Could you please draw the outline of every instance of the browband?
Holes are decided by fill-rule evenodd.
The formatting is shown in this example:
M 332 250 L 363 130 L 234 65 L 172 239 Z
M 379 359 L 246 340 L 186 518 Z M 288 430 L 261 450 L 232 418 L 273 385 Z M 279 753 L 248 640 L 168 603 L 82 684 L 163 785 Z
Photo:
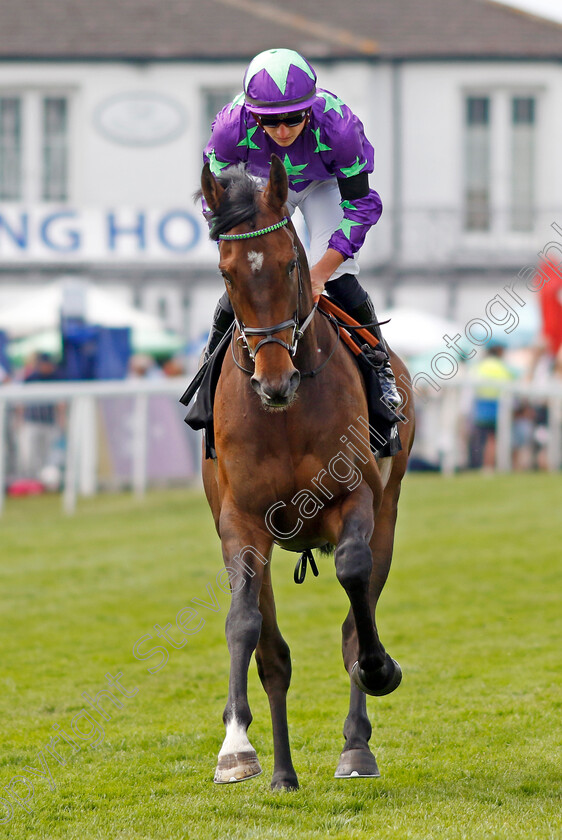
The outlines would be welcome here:
M 229 241 L 238 240 L 244 240 L 263 235 L 278 229 L 288 224 L 289 220 L 289 217 L 285 217 L 280 221 L 263 229 L 237 234 L 220 234 L 218 237 L 219 240 Z

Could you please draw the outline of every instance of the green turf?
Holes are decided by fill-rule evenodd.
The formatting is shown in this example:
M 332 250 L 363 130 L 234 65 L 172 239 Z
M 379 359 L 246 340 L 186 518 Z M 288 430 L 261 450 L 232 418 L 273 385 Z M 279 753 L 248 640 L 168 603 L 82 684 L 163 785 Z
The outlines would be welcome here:
M 204 598 L 220 567 L 219 547 L 204 498 L 196 491 L 155 492 L 142 502 L 125 495 L 81 501 L 76 517 L 64 518 L 58 498 L 10 500 L 1 524 L 0 704 L 2 727 L 0 795 L 13 803 L 13 817 L 0 826 L 6 838 L 159 838 L 217 838 L 370 838 L 399 840 L 441 838 L 562 838 L 560 751 L 560 577 L 562 488 L 559 476 L 533 475 L 487 478 L 471 475 L 452 478 L 409 476 L 403 492 L 394 565 L 377 615 L 384 644 L 403 666 L 404 682 L 395 695 L 367 701 L 375 727 L 372 741 L 383 777 L 377 780 L 334 780 L 347 704 L 347 680 L 341 664 L 339 627 L 346 611 L 346 597 L 336 581 L 331 558 L 319 559 L 320 576 L 297 588 L 291 580 L 295 555 L 275 554 L 273 571 L 281 627 L 293 651 L 293 682 L 289 698 L 290 732 L 301 789 L 292 795 L 271 793 L 272 751 L 268 705 L 252 663 L 249 696 L 255 720 L 249 733 L 264 768 L 263 776 L 239 785 L 213 786 L 211 777 L 223 734 L 221 716 L 227 689 L 228 660 L 223 628 L 229 596 L 220 593 L 218 611 L 203 610 L 205 625 L 180 651 L 167 644 L 169 660 L 159 673 L 147 673 L 159 656 L 141 662 L 133 656 L 133 645 L 156 625 L 175 624 L 175 615 L 194 598 Z M 124 688 L 139 690 L 118 710 L 107 701 L 104 743 L 65 753 L 63 767 L 45 750 L 57 724 L 70 734 L 70 721 L 87 705 L 81 693 L 96 694 L 120 670 Z M 30 814 L 13 797 L 27 795 L 20 777 L 25 766 L 39 767 L 38 751 L 45 755 L 57 788 L 51 791 L 47 777 L 35 775 Z M 0 821 L 8 816 L 8 806 L 0 800 Z

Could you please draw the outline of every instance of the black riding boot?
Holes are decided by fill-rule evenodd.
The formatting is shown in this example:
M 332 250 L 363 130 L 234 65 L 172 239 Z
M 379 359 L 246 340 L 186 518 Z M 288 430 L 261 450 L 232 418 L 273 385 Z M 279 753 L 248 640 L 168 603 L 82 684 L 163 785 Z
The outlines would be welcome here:
M 225 292 L 217 304 L 213 317 L 213 321 L 204 353 L 203 364 L 207 361 L 213 353 L 220 341 L 234 321 L 234 313 L 230 301 L 226 292 Z
M 377 322 L 376 324 L 365 328 L 380 342 L 375 349 L 366 343 L 362 348 L 366 355 L 372 360 L 380 381 L 384 401 L 389 408 L 398 409 L 402 401 L 396 385 L 395 377 L 391 366 L 388 352 L 382 334 L 380 326 Z M 348 311 L 353 318 L 361 324 L 371 324 L 378 321 L 371 298 L 368 295 L 364 302 Z

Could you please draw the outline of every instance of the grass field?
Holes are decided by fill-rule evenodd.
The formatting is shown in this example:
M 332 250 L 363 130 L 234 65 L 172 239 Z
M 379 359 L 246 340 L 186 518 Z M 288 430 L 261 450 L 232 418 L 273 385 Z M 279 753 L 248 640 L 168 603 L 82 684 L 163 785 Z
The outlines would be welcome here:
M 170 659 L 156 674 L 148 672 L 161 658 L 140 661 L 132 653 L 136 641 L 171 622 L 192 597 L 210 600 L 206 587 L 221 569 L 219 547 L 204 498 L 196 491 L 159 492 L 140 502 L 126 495 L 82 501 L 75 518 L 62 517 L 59 498 L 11 500 L 1 524 L 0 702 L 2 729 L 0 772 L 0 834 L 8 838 L 133 838 L 234 840 L 238 838 L 368 838 L 402 840 L 562 837 L 560 738 L 561 705 L 560 584 L 562 486 L 559 476 L 538 475 L 486 478 L 471 475 L 453 478 L 410 476 L 403 491 L 394 565 L 378 612 L 379 625 L 386 648 L 402 665 L 405 680 L 395 695 L 367 701 L 374 724 L 372 743 L 383 776 L 377 780 L 334 780 L 349 692 L 340 654 L 340 625 L 346 611 L 346 597 L 336 581 L 331 558 L 320 559 L 320 576 L 297 588 L 291 578 L 296 555 L 275 554 L 273 570 L 281 628 L 293 652 L 293 682 L 288 701 L 294 761 L 302 788 L 297 793 L 271 793 L 272 750 L 268 704 L 252 664 L 249 694 L 254 720 L 249 733 L 264 768 L 263 776 L 239 785 L 213 786 L 212 776 L 223 733 L 221 717 L 227 690 L 228 660 L 223 628 L 229 597 L 217 590 L 219 609 L 201 609 L 206 625 L 180 650 L 165 642 Z M 82 693 L 93 696 L 105 686 L 107 673 L 118 676 L 128 695 L 120 709 L 105 701 L 107 720 L 91 710 Z M 72 735 L 71 721 L 81 726 L 80 749 L 53 742 L 65 764 L 58 763 L 46 747 L 60 729 Z M 157 644 L 145 640 L 139 649 L 146 652 Z

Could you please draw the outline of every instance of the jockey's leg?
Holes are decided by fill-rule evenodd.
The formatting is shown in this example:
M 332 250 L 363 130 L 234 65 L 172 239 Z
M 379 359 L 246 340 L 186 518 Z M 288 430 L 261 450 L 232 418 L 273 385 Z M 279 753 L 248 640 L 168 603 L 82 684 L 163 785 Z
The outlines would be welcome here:
M 204 363 L 208 360 L 233 322 L 234 318 L 234 312 L 230 300 L 226 291 L 225 291 L 219 300 L 215 309 L 213 317 L 213 321 L 204 353 Z
M 398 392 L 388 353 L 377 318 L 373 303 L 370 297 L 360 284 L 355 276 L 351 274 L 344 274 L 326 283 L 326 292 L 336 303 L 353 318 L 361 324 L 370 325 L 365 328 L 380 342 L 374 350 L 367 344 L 363 347 L 365 354 L 371 358 L 379 377 L 385 404 L 389 407 L 396 409 L 401 405 L 401 398 Z

